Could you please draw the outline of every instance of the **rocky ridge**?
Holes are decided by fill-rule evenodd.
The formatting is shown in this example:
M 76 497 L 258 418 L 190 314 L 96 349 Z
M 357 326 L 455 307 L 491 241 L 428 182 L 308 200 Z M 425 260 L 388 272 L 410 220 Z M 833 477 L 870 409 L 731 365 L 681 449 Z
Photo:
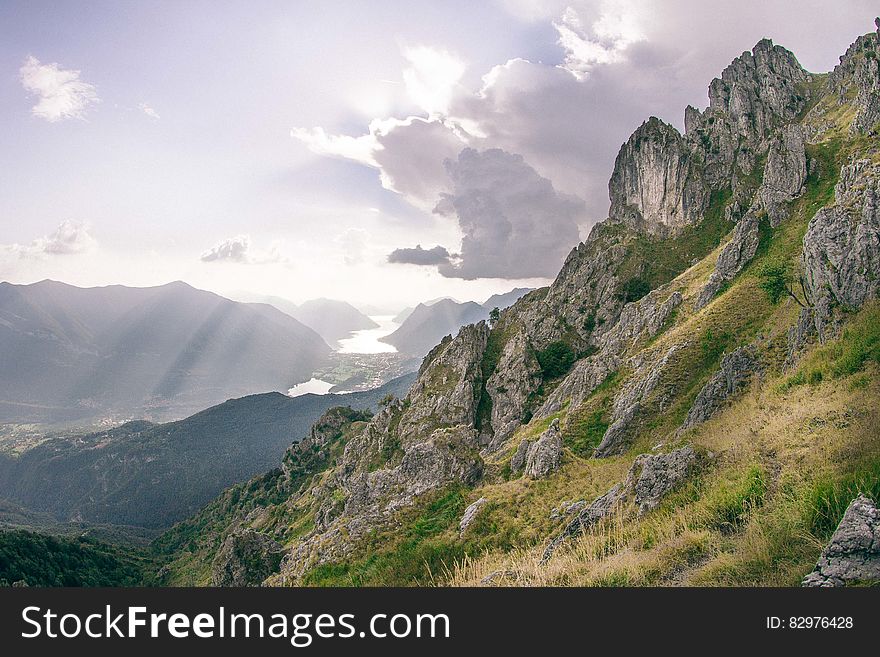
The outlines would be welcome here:
M 638 517 L 652 513 L 664 496 L 688 478 L 699 459 L 688 444 L 664 453 L 632 455 L 645 447 L 641 434 L 695 383 L 695 394 L 663 440 L 675 443 L 730 402 L 763 364 L 764 354 L 748 339 L 737 336 L 725 356 L 720 349 L 703 379 L 686 370 L 695 342 L 687 337 L 663 339 L 670 326 L 699 317 L 708 324 L 726 285 L 735 283 L 760 250 L 762 234 L 784 224 L 803 195 L 816 165 L 816 150 L 838 134 L 840 118 L 828 108 L 829 100 L 859 107 L 852 115 L 871 118 L 876 89 L 865 51 L 876 46 L 876 36 L 867 35 L 827 79 L 806 72 L 790 52 L 765 39 L 738 58 L 710 86 L 707 110 L 686 109 L 685 134 L 652 117 L 621 148 L 609 186 L 611 213 L 569 255 L 553 285 L 527 294 L 492 323 L 470 325 L 429 352 L 408 395 L 390 402 L 347 442 L 339 463 L 324 472 L 301 494 L 315 518 L 314 528 L 293 540 L 272 583 L 298 583 L 317 566 L 345 562 L 372 531 L 393 525 L 397 513 L 419 504 L 423 495 L 452 487 L 489 485 L 520 471 L 527 476 L 515 485 L 529 487 L 534 479 L 552 480 L 569 469 L 570 438 L 577 412 L 614 373 L 618 378 L 608 393 L 607 427 L 600 407 L 595 424 L 601 430 L 593 458 L 634 459 L 625 479 L 588 504 L 585 499 L 568 506 L 575 515 L 550 546 L 576 536 L 617 510 Z M 801 258 L 806 306 L 793 330 L 795 355 L 813 333 L 826 340 L 849 311 L 878 296 L 879 267 L 876 158 L 860 156 L 842 164 L 833 203 L 815 213 L 806 230 Z M 733 231 L 726 244 L 709 243 L 665 276 L 649 278 L 644 245 L 683 243 L 715 211 Z M 485 506 L 483 495 L 460 515 L 460 537 Z M 866 133 L 853 119 L 845 128 Z M 720 245 L 717 258 L 708 254 Z

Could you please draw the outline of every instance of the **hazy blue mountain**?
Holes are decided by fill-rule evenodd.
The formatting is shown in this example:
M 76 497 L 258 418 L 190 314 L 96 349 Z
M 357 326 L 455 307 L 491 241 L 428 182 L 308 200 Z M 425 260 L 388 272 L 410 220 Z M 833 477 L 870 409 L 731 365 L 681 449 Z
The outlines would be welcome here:
M 428 305 L 422 303 L 418 305 L 397 330 L 380 340 L 396 347 L 401 352 L 420 356 L 425 354 L 446 335 L 457 333 L 461 326 L 479 321 L 488 317 L 489 310 L 474 302 L 458 303 L 450 299 L 444 299 Z
M 226 487 L 245 480 L 276 465 L 288 446 L 306 436 L 311 425 L 331 406 L 350 406 L 357 409 L 373 409 L 385 395 L 405 396 L 415 376 L 410 373 L 371 391 L 334 395 L 305 395 L 292 398 L 279 393 L 266 393 L 230 400 L 179 421 L 164 424 L 136 421 L 108 430 L 85 435 L 53 437 L 17 457 L 0 455 L 0 496 L 35 511 L 51 513 L 57 520 L 150 527 L 168 526 L 199 509 Z
M 93 418 L 109 415 L 169 419 L 183 416 L 229 398 L 270 390 L 281 390 L 306 379 L 331 350 L 316 332 L 270 305 L 238 303 L 180 282 L 145 289 L 117 286 L 82 288 L 48 280 L 29 285 L 0 284 L 0 422 L 52 422 Z
M 484 308 L 491 311 L 493 308 L 497 307 L 502 310 L 512 305 L 523 296 L 533 290 L 533 288 L 515 288 L 509 292 L 501 294 L 496 294 L 491 296 L 482 304 Z
M 460 302 L 448 297 L 423 302 L 408 313 L 405 309 L 394 320 L 401 324 L 397 330 L 379 340 L 393 345 L 402 352 L 420 356 L 425 354 L 447 334 L 455 335 L 461 326 L 487 319 L 490 311 L 496 307 L 503 309 L 511 305 L 530 290 L 529 288 L 517 288 L 507 293 L 493 295 L 482 305 L 475 302 Z
M 330 345 L 335 345 L 339 340 L 350 336 L 353 331 L 378 328 L 378 324 L 349 303 L 343 301 L 321 298 L 304 302 L 291 311 L 296 319 L 314 330 Z
M 406 307 L 397 313 L 394 317 L 393 322 L 397 324 L 402 324 L 412 313 L 416 309 L 413 307 Z

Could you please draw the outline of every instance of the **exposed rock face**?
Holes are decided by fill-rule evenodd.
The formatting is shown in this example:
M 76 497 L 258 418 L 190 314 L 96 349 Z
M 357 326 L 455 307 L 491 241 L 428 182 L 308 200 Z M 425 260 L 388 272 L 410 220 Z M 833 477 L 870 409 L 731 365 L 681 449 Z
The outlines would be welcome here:
M 485 498 L 481 497 L 466 508 L 460 521 L 459 526 L 459 530 L 460 534 L 464 534 L 467 529 L 476 518 L 480 510 L 489 501 Z
M 543 555 L 542 561 L 547 562 L 556 550 L 565 540 L 578 536 L 595 524 L 616 512 L 623 512 L 623 504 L 628 501 L 632 501 L 640 515 L 656 508 L 664 496 L 680 485 L 696 465 L 697 457 L 692 447 L 688 446 L 668 453 L 654 455 L 642 454 L 634 462 L 623 483 L 617 484 L 580 511 L 576 517 L 572 519 L 560 534 L 550 542 Z
M 777 226 L 787 215 L 785 204 L 800 196 L 807 176 L 807 163 L 803 130 L 795 124 L 783 128 L 771 144 L 761 186 L 758 191 L 758 202 L 766 210 L 772 227 Z
M 678 430 L 679 435 L 686 430 L 709 419 L 722 408 L 725 402 L 742 388 L 749 380 L 754 372 L 760 368 L 757 351 L 753 346 L 748 346 L 739 348 L 723 357 L 719 369 L 708 381 L 698 394 L 684 422 Z
M 673 345 L 662 357 L 655 361 L 645 357 L 631 361 L 635 370 L 614 400 L 612 422 L 606 431 L 601 442 L 594 452 L 594 457 L 599 458 L 620 454 L 628 447 L 632 431 L 637 422 L 642 405 L 657 386 L 663 372 L 675 354 L 684 345 Z
M 529 396 L 541 383 L 541 368 L 534 355 L 527 338 L 522 332 L 517 332 L 506 344 L 495 369 L 485 385 L 492 402 L 491 422 L 493 436 L 488 448 L 492 451 L 507 441 L 521 423 L 526 402 Z
M 619 152 L 609 184 L 611 203 L 610 216 L 639 232 L 660 235 L 672 234 L 685 226 L 699 221 L 708 202 L 708 196 L 698 168 L 693 165 L 686 142 L 674 127 L 652 117 L 635 131 Z
M 225 539 L 212 564 L 212 577 L 211 581 L 213 586 L 238 587 L 259 586 L 263 581 L 277 570 L 283 556 L 283 547 L 266 535 L 251 529 L 234 531 Z
M 533 444 L 532 440 L 524 439 L 520 443 L 514 455 L 511 460 L 511 470 L 514 474 L 520 472 L 525 466 L 527 458 Z
M 859 160 L 843 167 L 835 191 L 835 205 L 819 210 L 810 222 L 804 240 L 802 259 L 806 297 L 813 310 L 814 326 L 821 340 L 825 339 L 834 321 L 834 308 L 840 306 L 853 309 L 861 307 L 867 300 L 876 298 L 880 289 L 880 210 L 877 205 L 880 194 L 880 167 L 867 160 Z
M 767 39 L 761 39 L 750 53 L 746 52 L 737 58 L 723 71 L 720 79 L 714 79 L 709 88 L 710 108 L 725 110 L 737 125 L 742 136 L 750 139 L 763 138 L 781 121 L 792 121 L 803 110 L 806 99 L 799 85 L 807 81 L 809 75 L 799 64 L 793 53 Z
M 633 501 L 638 508 L 639 514 L 643 514 L 656 508 L 664 496 L 683 481 L 696 461 L 696 452 L 689 446 L 668 453 L 655 455 L 643 454 L 636 459 L 628 474 L 624 487 L 632 497 Z
M 560 429 L 559 419 L 554 419 L 550 426 L 529 449 L 525 465 L 525 475 L 532 479 L 546 478 L 561 466 L 563 445 Z
M 718 257 L 715 268 L 706 283 L 698 294 L 694 306 L 695 310 L 699 310 L 706 306 L 720 290 L 726 282 L 731 281 L 755 255 L 759 242 L 759 222 L 756 216 L 750 212 L 745 215 L 737 224 L 732 238 L 724 247 Z
M 398 426 L 400 438 L 402 442 L 425 435 L 425 427 L 466 425 L 473 427 L 476 413 L 475 382 L 479 380 L 482 355 L 486 347 L 489 330 L 484 321 L 477 324 L 463 327 L 455 338 L 444 346 L 438 353 L 429 354 L 407 398 L 408 408 L 402 415 Z
M 861 495 L 850 504 L 829 543 L 823 551 L 814 571 L 804 578 L 802 585 L 809 587 L 835 587 L 855 583 L 880 583 L 880 511 L 870 499 Z
M 546 417 L 558 412 L 569 399 L 571 408 L 577 408 L 609 375 L 620 367 L 623 354 L 641 340 L 651 338 L 658 334 L 674 311 L 682 303 L 682 295 L 677 290 L 670 294 L 666 288 L 659 288 L 641 299 L 625 305 L 616 324 L 597 339 L 599 352 L 577 362 L 572 370 L 547 399 L 537 413 L 536 417 Z
M 302 440 L 292 444 L 283 457 L 281 467 L 283 472 L 290 476 L 301 455 L 315 456 L 322 459 L 327 455 L 326 446 L 332 441 L 339 437 L 345 427 L 354 422 L 371 420 L 372 414 L 368 411 L 357 411 L 347 407 L 334 407 L 325 412 L 311 427 L 308 435 Z
M 880 19 L 876 19 L 877 32 L 859 37 L 841 58 L 840 63 L 829 76 L 829 87 L 837 93 L 840 103 L 848 102 L 849 96 L 855 95 L 856 114 L 850 128 L 854 132 L 870 132 L 875 130 L 880 119 L 880 53 Z
M 515 320 L 521 330 L 527 335 L 532 346 L 539 351 L 549 344 L 564 337 L 573 342 L 571 346 L 577 349 L 586 347 L 603 326 L 609 328 L 614 325 L 624 304 L 619 295 L 619 282 L 616 271 L 626 255 L 628 246 L 634 236 L 619 226 L 603 223 L 595 225 L 587 240 L 581 243 L 570 252 L 557 277 L 549 288 L 531 293 L 502 313 L 502 322 Z
M 481 376 L 480 365 L 489 330 L 483 322 L 462 328 L 454 339 L 444 341 L 425 358 L 416 381 L 405 399 L 388 405 L 373 418 L 367 426 L 346 445 L 341 461 L 320 486 L 311 489 L 320 510 L 328 509 L 326 515 L 319 511 L 314 532 L 304 538 L 282 562 L 280 581 L 296 581 L 309 567 L 344 558 L 358 538 L 384 524 L 400 509 L 413 504 L 420 495 L 452 483 L 473 485 L 482 474 L 483 464 L 478 452 L 479 438 L 474 426 L 476 415 L 476 391 Z

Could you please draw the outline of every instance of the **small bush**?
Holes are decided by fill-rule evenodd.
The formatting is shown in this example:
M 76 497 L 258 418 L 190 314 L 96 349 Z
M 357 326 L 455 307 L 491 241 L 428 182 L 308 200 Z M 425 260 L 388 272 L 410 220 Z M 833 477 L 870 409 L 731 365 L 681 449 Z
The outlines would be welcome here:
M 536 357 L 546 379 L 556 378 L 568 372 L 576 360 L 576 355 L 573 349 L 564 341 L 557 341 L 548 345 L 547 348 L 536 353 Z
M 639 300 L 648 294 L 651 290 L 651 285 L 648 281 L 640 277 L 635 277 L 629 279 L 622 284 L 619 294 L 620 298 L 625 302 L 631 302 Z

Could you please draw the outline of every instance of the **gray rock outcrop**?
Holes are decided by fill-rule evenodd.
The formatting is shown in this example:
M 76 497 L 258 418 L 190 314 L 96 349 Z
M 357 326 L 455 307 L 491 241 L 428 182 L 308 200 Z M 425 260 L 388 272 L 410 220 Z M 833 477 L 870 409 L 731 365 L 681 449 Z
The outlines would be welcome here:
M 677 129 L 652 116 L 634 132 L 619 151 L 609 185 L 611 202 L 610 217 L 623 222 L 635 231 L 659 235 L 673 234 L 685 226 L 699 222 L 708 201 L 708 195 L 698 167 L 694 166 L 687 144 Z
M 750 379 L 753 373 L 760 368 L 757 351 L 753 346 L 746 346 L 737 349 L 723 357 L 719 369 L 700 390 L 685 420 L 676 433 L 679 435 L 690 428 L 707 420 L 720 410 L 728 399 L 739 391 Z
M 637 507 L 640 515 L 655 509 L 659 504 L 662 498 L 682 482 L 696 462 L 696 454 L 692 447 L 688 446 L 663 454 L 642 454 L 634 462 L 628 474 L 624 487 Z
M 829 76 L 829 87 L 836 92 L 840 103 L 850 102 L 853 95 L 856 112 L 850 127 L 852 132 L 870 132 L 876 130 L 880 117 L 880 17 L 875 22 L 878 31 L 859 37 L 841 58 L 840 63 Z
M 612 421 L 598 446 L 594 451 L 594 458 L 602 458 L 623 453 L 629 445 L 632 432 L 638 420 L 643 405 L 658 385 L 663 373 L 672 360 L 676 352 L 685 345 L 677 344 L 671 347 L 656 361 L 648 356 L 639 357 L 638 361 L 631 359 L 634 371 L 615 398 L 613 404 Z
M 770 147 L 761 185 L 758 190 L 758 203 L 767 213 L 771 226 L 776 227 L 787 215 L 786 205 L 801 195 L 807 176 L 807 161 L 805 149 L 805 139 L 802 129 L 796 125 L 789 125 L 780 130 Z
M 527 439 L 523 439 L 518 446 L 516 451 L 511 459 L 510 465 L 512 473 L 519 473 L 525 466 L 527 458 L 533 444 L 533 441 Z
M 665 454 L 642 454 L 633 463 L 624 482 L 617 484 L 580 511 L 548 545 L 543 554 L 542 561 L 547 562 L 559 546 L 567 540 L 578 536 L 594 525 L 616 512 L 624 512 L 623 504 L 632 500 L 639 515 L 649 512 L 658 506 L 662 498 L 682 483 L 693 469 L 697 461 L 696 454 L 692 447 L 688 446 Z
M 518 332 L 507 341 L 495 369 L 486 384 L 486 390 L 491 399 L 492 405 L 491 416 L 492 438 L 488 446 L 489 451 L 495 450 L 510 438 L 521 423 L 526 403 L 530 394 L 541 384 L 541 369 L 526 336 L 522 332 Z
M 685 113 L 685 133 L 703 167 L 703 175 L 713 190 L 731 186 L 735 198 L 739 197 L 740 189 L 755 166 L 758 154 L 765 152 L 774 131 L 797 117 L 808 101 L 805 84 L 811 75 L 805 71 L 791 52 L 764 39 L 732 62 L 709 86 L 709 107 L 702 112 L 689 106 Z
M 485 498 L 481 497 L 466 508 L 459 523 L 459 532 L 462 536 L 476 518 L 480 510 L 489 501 Z
M 723 248 L 717 259 L 715 268 L 706 283 L 698 294 L 694 304 L 694 309 L 698 311 L 707 305 L 721 289 L 723 285 L 733 279 L 755 255 L 759 242 L 759 220 L 754 213 L 748 212 L 737 224 L 731 239 Z
M 230 587 L 239 587 L 260 586 L 263 581 L 277 570 L 283 557 L 283 547 L 278 543 L 266 535 L 251 529 L 236 530 L 227 536 L 216 555 L 212 565 L 211 582 L 213 586 Z
M 860 495 L 848 507 L 840 523 L 820 557 L 814 571 L 804 578 L 802 585 L 808 587 L 834 587 L 852 584 L 880 583 L 880 511 L 874 503 L 864 495 Z
M 525 475 L 532 479 L 539 479 L 547 477 L 559 468 L 562 461 L 563 443 L 558 419 L 554 419 L 549 427 L 529 449 L 524 468 Z
M 833 328 L 835 307 L 857 309 L 870 299 L 876 298 L 880 289 L 880 193 L 880 167 L 867 160 L 859 160 L 843 167 L 836 187 L 834 204 L 818 211 L 809 224 L 803 243 L 802 263 L 804 272 L 804 286 L 808 304 L 812 309 L 812 319 L 820 340 L 824 340 Z

